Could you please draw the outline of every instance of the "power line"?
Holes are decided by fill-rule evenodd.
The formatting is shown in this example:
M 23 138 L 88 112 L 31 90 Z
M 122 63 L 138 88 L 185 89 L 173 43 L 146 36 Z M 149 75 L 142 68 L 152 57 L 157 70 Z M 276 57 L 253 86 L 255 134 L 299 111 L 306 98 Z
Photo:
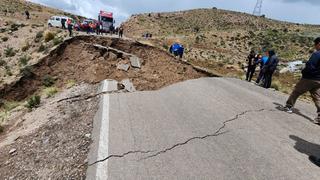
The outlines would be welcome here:
M 257 0 L 257 2 L 253 12 L 253 15 L 260 16 L 261 16 L 262 8 L 263 0 Z

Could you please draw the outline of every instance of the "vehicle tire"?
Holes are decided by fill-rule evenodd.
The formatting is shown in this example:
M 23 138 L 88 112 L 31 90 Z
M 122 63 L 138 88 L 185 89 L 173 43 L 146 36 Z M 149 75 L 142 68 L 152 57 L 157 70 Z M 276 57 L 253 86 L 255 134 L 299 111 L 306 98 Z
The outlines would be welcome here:
M 53 27 L 51 23 L 50 24 L 49 22 L 48 27 Z

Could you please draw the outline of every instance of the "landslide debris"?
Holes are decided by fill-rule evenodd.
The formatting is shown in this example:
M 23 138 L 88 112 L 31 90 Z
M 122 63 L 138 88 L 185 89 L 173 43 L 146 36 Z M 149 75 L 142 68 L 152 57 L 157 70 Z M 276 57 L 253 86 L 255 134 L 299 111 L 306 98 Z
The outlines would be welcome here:
M 65 42 L 38 63 L 30 67 L 25 75 L 13 84 L 6 85 L 0 89 L 0 94 L 4 100 L 8 100 L 21 101 L 38 91 L 41 87 L 45 85 L 44 77 L 52 77 L 56 87 L 61 88 L 65 86 L 69 80 L 73 80 L 79 83 L 83 82 L 92 84 L 96 84 L 105 79 L 113 79 L 119 81 L 126 79 L 130 79 L 138 91 L 151 90 L 155 90 L 185 80 L 199 78 L 207 75 L 197 71 L 193 67 L 178 60 L 173 57 L 166 52 L 150 46 L 144 45 L 134 41 L 124 40 L 115 38 L 88 36 L 79 36 Z M 126 65 L 130 67 L 125 69 L 118 67 Z

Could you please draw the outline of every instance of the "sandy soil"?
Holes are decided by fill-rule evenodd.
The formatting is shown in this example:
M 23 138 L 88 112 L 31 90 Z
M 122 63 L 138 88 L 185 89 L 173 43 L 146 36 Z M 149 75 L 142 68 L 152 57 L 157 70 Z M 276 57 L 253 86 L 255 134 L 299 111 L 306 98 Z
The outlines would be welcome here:
M 98 89 L 94 86 L 86 84 L 82 84 L 59 94 L 55 97 L 44 101 L 39 108 L 31 112 L 23 114 L 14 125 L 7 131 L 5 135 L 0 136 L 0 169 L 1 179 L 84 179 L 87 166 L 87 156 L 91 140 L 92 123 L 97 107 L 98 98 L 94 98 L 84 101 L 79 101 L 71 103 L 66 101 L 59 103 L 54 103 L 59 99 L 85 93 L 94 93 Z M 12 118 L 16 117 L 13 114 Z

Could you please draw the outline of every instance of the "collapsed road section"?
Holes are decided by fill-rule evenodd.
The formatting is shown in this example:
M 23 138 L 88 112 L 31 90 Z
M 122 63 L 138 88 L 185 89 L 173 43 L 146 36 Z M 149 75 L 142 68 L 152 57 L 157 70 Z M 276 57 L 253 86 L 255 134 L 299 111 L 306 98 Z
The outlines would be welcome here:
M 150 46 L 144 45 L 134 41 L 106 37 L 84 36 L 78 36 L 65 41 L 36 63 L 24 69 L 20 77 L 10 84 L 0 84 L 0 113 L 4 115 L 0 125 L 4 130 L 0 135 L 0 173 L 4 179 L 48 179 L 54 177 L 58 179 L 84 179 L 89 162 L 87 158 L 91 142 L 94 115 L 97 114 L 99 98 L 110 92 L 103 92 L 97 93 L 97 84 L 106 79 L 112 79 L 117 90 L 111 93 L 143 91 L 152 91 L 183 81 L 208 76 L 208 74 L 197 70 L 187 64 L 176 59 L 166 52 Z M 36 95 L 42 102 L 31 108 L 25 107 L 29 100 Z M 13 102 L 18 106 L 8 111 L 6 105 Z M 55 90 L 48 95 L 43 93 L 47 88 Z
M 38 63 L 28 68 L 28 72 L 24 72 L 22 77 L 14 83 L 0 86 L 0 94 L 3 99 L 12 100 L 22 100 L 39 90 L 45 77 L 52 77 L 55 81 L 57 86 L 61 87 L 69 80 L 74 80 L 77 82 L 83 82 L 91 84 L 95 84 L 105 79 L 114 79 L 118 81 L 125 79 L 130 79 L 138 91 L 149 90 L 154 90 L 182 81 L 207 76 L 207 74 L 197 71 L 191 66 L 177 60 L 166 52 L 153 47 L 141 44 L 137 42 L 113 38 L 89 36 L 79 36 L 65 42 Z

